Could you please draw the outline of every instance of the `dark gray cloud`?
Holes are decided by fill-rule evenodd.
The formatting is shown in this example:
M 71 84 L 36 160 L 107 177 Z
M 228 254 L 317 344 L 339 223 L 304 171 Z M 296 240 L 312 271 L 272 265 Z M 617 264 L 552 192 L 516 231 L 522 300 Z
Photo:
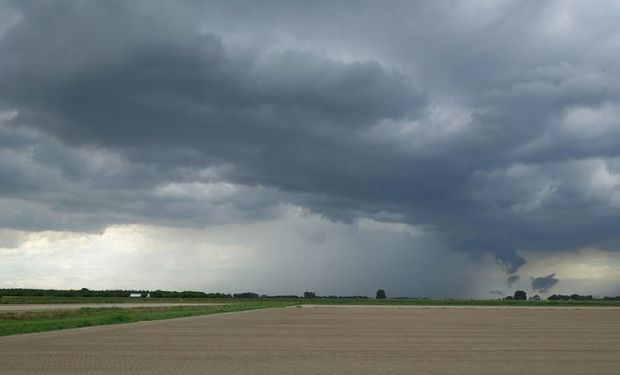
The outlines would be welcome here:
M 559 282 L 559 279 L 555 278 L 555 273 L 553 273 L 543 277 L 532 278 L 532 289 L 539 292 L 544 293 L 546 292 Z
M 520 277 L 519 275 L 512 275 L 508 277 L 507 282 L 509 286 L 511 286 L 518 281 L 519 281 Z
M 523 262 L 516 250 L 544 251 L 595 246 L 617 251 L 620 241 L 615 224 L 620 220 L 620 84 L 620 67 L 615 59 L 618 7 L 610 2 L 594 8 L 567 2 L 479 4 L 452 2 L 393 2 L 388 6 L 372 2 L 344 3 L 264 2 L 260 7 L 234 2 L 25 2 L 4 3 L 13 15 L 0 18 L 0 110 L 4 113 L 0 130 L 0 190 L 5 214 L 0 215 L 0 225 L 11 228 L 96 230 L 111 224 L 145 222 L 179 226 L 199 226 L 276 217 L 285 203 L 303 206 L 330 218 L 350 222 L 361 216 L 433 227 L 446 246 L 473 254 L 494 253 L 513 272 Z

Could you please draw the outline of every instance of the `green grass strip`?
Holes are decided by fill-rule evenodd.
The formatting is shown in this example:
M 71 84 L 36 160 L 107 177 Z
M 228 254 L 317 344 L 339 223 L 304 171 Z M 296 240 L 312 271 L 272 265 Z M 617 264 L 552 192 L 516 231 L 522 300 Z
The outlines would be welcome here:
M 231 312 L 286 306 L 291 303 L 273 301 L 265 302 L 243 302 L 220 306 L 201 306 L 169 307 L 160 308 L 151 305 L 146 307 L 134 308 L 84 308 L 76 310 L 20 312 L 8 312 L 0 313 L 0 336 L 49 331 L 64 329 L 144 321 L 161 320 L 166 319 Z

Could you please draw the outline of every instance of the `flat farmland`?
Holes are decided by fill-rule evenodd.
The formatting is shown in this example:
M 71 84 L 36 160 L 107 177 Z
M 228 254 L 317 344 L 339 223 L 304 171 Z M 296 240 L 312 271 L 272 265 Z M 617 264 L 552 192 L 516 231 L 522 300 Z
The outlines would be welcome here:
M 327 306 L 315 306 L 310 308 L 275 308 L 168 320 L 86 328 L 43 333 L 0 337 L 0 372 L 4 374 L 308 374 L 617 374 L 620 367 L 620 309 L 524 308 L 499 309 L 487 308 L 383 308 Z

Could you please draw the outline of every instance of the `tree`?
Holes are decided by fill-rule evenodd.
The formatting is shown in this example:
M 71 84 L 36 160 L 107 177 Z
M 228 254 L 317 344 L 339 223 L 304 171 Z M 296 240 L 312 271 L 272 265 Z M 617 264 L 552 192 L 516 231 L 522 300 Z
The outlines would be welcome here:
M 514 293 L 514 300 L 525 300 L 527 299 L 527 295 L 525 291 L 519 290 Z
M 260 297 L 259 294 L 252 292 L 245 292 L 243 293 L 237 293 L 233 294 L 233 297 L 236 298 L 258 298 Z
M 382 289 L 378 289 L 376 293 L 376 299 L 386 299 L 387 297 L 386 292 Z
M 316 293 L 314 292 L 305 291 L 304 294 L 304 298 L 316 298 Z

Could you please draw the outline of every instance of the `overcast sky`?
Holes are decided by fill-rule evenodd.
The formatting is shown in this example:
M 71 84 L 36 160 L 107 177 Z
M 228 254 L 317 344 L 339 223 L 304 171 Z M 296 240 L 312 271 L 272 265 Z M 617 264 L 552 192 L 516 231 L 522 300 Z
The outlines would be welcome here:
M 251 291 L 272 294 L 372 294 L 381 287 L 391 296 L 415 296 L 495 298 L 521 289 L 546 296 L 553 293 L 620 294 L 620 3 L 573 1 L 265 1 L 257 2 L 127 1 L 0 1 L 0 287 L 185 289 L 228 292 Z

